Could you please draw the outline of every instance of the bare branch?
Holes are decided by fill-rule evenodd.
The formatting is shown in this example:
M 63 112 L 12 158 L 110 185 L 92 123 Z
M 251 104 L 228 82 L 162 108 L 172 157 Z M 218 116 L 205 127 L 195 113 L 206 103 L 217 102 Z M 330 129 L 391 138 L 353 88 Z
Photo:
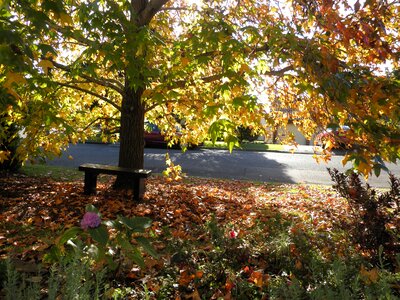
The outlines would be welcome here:
M 293 66 L 290 65 L 286 67 L 279 70 L 272 70 L 264 72 L 262 75 L 273 76 L 283 76 L 286 72 L 294 70 Z
M 113 79 L 103 78 L 94 78 L 88 75 L 83 74 L 79 74 L 79 76 L 93 83 L 106 87 L 110 88 L 122 95 L 124 94 L 123 87 L 123 85 L 118 81 Z M 65 71 L 70 72 L 71 70 L 70 66 L 68 66 L 58 63 L 53 60 L 51 60 L 54 66 Z
M 83 92 L 98 98 L 109 104 L 118 110 L 121 111 L 121 107 L 119 106 L 109 99 L 99 94 L 89 90 L 85 89 L 81 87 L 65 83 L 60 82 L 56 82 L 58 85 L 76 90 Z
M 186 7 L 165 7 L 167 8 L 162 8 L 158 11 L 181 11 L 188 10 L 186 11 L 192 10 L 192 8 Z
M 97 117 L 97 118 L 91 121 L 88 125 L 84 127 L 84 130 L 86 130 L 92 126 L 94 124 L 99 121 L 103 120 L 120 121 L 120 118 L 104 117 Z

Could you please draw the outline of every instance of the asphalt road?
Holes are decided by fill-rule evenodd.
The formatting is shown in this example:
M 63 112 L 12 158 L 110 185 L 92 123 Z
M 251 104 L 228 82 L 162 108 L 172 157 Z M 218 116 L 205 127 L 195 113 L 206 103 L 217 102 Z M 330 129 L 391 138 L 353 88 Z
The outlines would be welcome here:
M 157 173 L 162 172 L 165 168 L 165 155 L 167 151 L 173 162 L 180 165 L 185 173 L 191 176 L 259 181 L 264 182 L 303 183 L 325 184 L 330 185 L 332 182 L 326 169 L 327 167 L 336 168 L 342 171 L 347 170 L 342 165 L 341 161 L 343 157 L 339 155 L 334 155 L 328 164 L 316 162 L 310 153 L 264 152 L 236 151 L 230 153 L 225 150 L 213 150 L 207 149 L 189 150 L 184 153 L 179 150 L 145 148 L 145 168 Z M 97 163 L 117 165 L 118 159 L 119 145 L 89 144 L 77 144 L 69 147 L 60 158 L 48 161 L 49 165 L 76 167 L 83 163 Z M 385 172 L 379 178 L 371 177 L 368 181 L 373 187 L 388 187 L 388 176 Z M 395 164 L 389 164 L 389 171 L 400 177 L 400 166 Z

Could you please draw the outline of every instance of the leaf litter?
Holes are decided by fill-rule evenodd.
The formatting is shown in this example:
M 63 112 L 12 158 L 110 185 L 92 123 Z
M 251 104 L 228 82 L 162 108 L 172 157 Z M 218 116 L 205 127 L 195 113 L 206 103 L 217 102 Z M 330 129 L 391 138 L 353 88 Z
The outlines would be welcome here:
M 232 228 L 231 236 L 243 236 L 260 221 L 265 221 L 278 215 L 294 224 L 291 228 L 292 232 L 305 230 L 309 228 L 326 236 L 349 216 L 349 209 L 345 201 L 337 196 L 334 190 L 329 187 L 305 185 L 255 183 L 244 181 L 223 180 L 199 178 L 186 178 L 178 182 L 170 182 L 159 176 L 147 178 L 145 198 L 140 202 L 133 201 L 131 192 L 116 191 L 112 189 L 112 177 L 106 176 L 98 184 L 97 194 L 90 196 L 83 195 L 83 181 L 60 182 L 47 178 L 39 178 L 22 175 L 14 175 L 0 178 L 0 257 L 15 257 L 21 260 L 40 261 L 45 251 L 54 243 L 54 239 L 66 228 L 79 225 L 87 204 L 93 204 L 99 209 L 103 220 L 115 219 L 118 214 L 128 217 L 145 216 L 153 220 L 152 230 L 156 233 L 161 233 L 167 227 L 173 238 L 189 241 L 205 241 L 204 232 L 196 229 L 204 226 L 214 217 L 221 228 L 227 227 Z M 318 242 L 315 237 L 315 244 L 327 253 L 341 250 L 326 244 L 326 239 Z M 162 264 L 149 257 L 146 261 L 147 267 L 152 268 L 152 274 L 162 268 Z M 250 280 L 259 285 L 262 279 L 255 273 Z M 161 251 L 167 246 L 160 241 L 155 243 L 156 248 Z M 127 277 L 136 278 L 143 276 L 131 272 Z M 192 274 L 189 281 L 195 280 L 197 275 Z M 297 261 L 297 267 L 301 269 L 301 262 Z M 210 246 L 204 245 L 204 250 L 208 250 Z M 186 280 L 183 273 L 180 281 Z M 187 272 L 184 266 L 180 272 Z M 166 259 L 175 259 L 167 255 Z

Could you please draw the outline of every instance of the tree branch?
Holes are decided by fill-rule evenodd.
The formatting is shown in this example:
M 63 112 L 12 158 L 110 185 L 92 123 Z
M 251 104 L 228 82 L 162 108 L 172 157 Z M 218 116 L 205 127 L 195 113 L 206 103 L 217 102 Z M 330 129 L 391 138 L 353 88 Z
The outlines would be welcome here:
M 106 87 L 110 88 L 122 95 L 124 94 L 123 87 L 123 85 L 118 81 L 113 79 L 101 78 L 94 78 L 90 76 L 83 74 L 79 74 L 79 76 L 89 81 L 89 82 L 97 84 Z M 71 71 L 71 67 L 55 62 L 54 60 L 50 60 L 53 64 L 56 67 L 62 70 L 69 72 Z
M 192 10 L 192 8 L 184 7 L 168 7 L 166 8 L 162 8 L 158 11 L 181 11 L 188 10 L 186 11 Z
M 67 33 L 71 33 L 73 32 L 53 22 L 48 21 L 47 23 L 50 27 L 58 32 L 67 36 L 70 38 L 75 40 L 80 43 L 87 46 L 93 43 L 95 42 L 91 40 L 80 35 L 78 36 L 70 34 Z
M 170 90 L 177 88 L 184 88 L 191 85 L 195 85 L 197 83 L 193 80 L 178 80 L 180 81 L 176 81 L 166 87 Z M 294 70 L 293 66 L 288 66 L 279 70 L 275 70 L 267 71 L 261 75 L 274 76 L 282 76 L 287 72 L 293 70 Z M 201 78 L 200 80 L 204 83 L 209 83 L 222 79 L 225 75 L 221 73 Z M 146 112 L 151 110 L 160 105 L 160 102 L 146 108 Z M 168 102 L 168 101 L 161 103 L 163 104 Z
M 294 70 L 293 66 L 290 65 L 286 67 L 279 70 L 272 70 L 264 72 L 262 75 L 273 76 L 283 76 L 286 72 Z
M 118 110 L 121 111 L 121 107 L 119 106 L 109 99 L 92 91 L 82 88 L 78 86 L 72 85 L 66 83 L 58 82 L 54 82 L 61 86 L 69 88 L 83 92 L 98 98 L 109 104 Z
M 170 0 L 151 0 L 145 5 L 144 9 L 138 12 L 139 13 L 138 20 L 138 24 L 139 26 L 143 26 L 149 24 L 154 15 L 161 10 L 162 6 L 163 6 Z
M 87 130 L 89 128 L 98 121 L 103 120 L 120 121 L 120 119 L 119 118 L 105 117 L 97 117 L 97 118 L 91 121 L 88 125 L 84 127 L 84 130 Z

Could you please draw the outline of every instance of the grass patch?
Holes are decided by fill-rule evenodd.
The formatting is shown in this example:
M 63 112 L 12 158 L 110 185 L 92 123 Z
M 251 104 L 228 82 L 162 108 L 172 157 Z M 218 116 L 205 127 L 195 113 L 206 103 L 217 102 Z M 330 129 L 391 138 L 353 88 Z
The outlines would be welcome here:
M 74 181 L 79 180 L 83 178 L 83 173 L 77 170 L 77 168 L 70 168 L 66 167 L 52 166 L 40 164 L 33 165 L 27 165 L 22 167 L 20 171 L 21 173 L 31 177 L 49 177 L 57 181 Z
M 262 142 L 244 142 L 239 146 L 241 147 L 235 147 L 234 149 L 238 150 L 253 151 L 280 151 L 284 150 L 284 146 L 283 145 L 275 144 L 266 144 Z M 213 149 L 219 149 L 228 150 L 228 147 L 226 143 L 221 141 L 217 141 L 214 145 L 211 141 L 205 141 L 202 147 L 204 148 Z

